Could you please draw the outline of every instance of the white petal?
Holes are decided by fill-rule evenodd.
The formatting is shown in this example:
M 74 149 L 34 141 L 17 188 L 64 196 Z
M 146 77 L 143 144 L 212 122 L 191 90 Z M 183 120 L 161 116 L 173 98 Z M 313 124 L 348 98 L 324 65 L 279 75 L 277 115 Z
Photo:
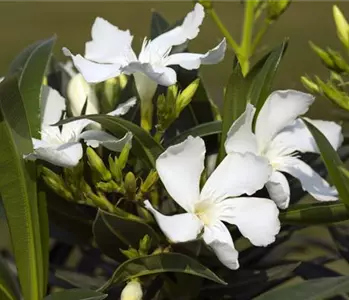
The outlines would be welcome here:
M 153 95 L 154 97 L 158 84 L 158 83 L 149 77 L 145 74 L 137 71 L 132 75 L 134 75 L 135 85 L 139 96 L 141 101 L 152 103 Z
M 110 150 L 116 152 L 121 152 L 125 145 L 125 144 L 130 143 L 130 142 L 132 138 L 132 134 L 131 133 L 127 133 L 123 138 L 119 139 L 110 134 L 107 133 L 103 131 L 97 130 L 88 130 L 84 132 L 78 136 L 85 141 L 87 145 L 95 148 L 101 145 Z
M 58 146 L 60 147 L 44 144 L 40 145 L 46 147 L 40 147 L 35 149 L 33 153 L 24 156 L 25 159 L 31 160 L 40 159 L 51 163 L 54 165 L 62 167 L 73 167 L 77 165 L 83 154 L 82 147 L 80 143 L 69 143 Z
M 279 212 L 274 202 L 270 199 L 249 197 L 239 197 L 225 200 L 219 204 L 221 207 L 221 220 L 237 226 L 242 235 L 249 239 L 254 246 L 267 246 L 275 241 L 275 236 L 280 232 L 280 222 L 278 218 Z
M 121 30 L 107 21 L 100 17 L 97 17 L 94 22 L 91 33 L 93 39 L 85 44 L 85 58 L 89 60 L 101 63 L 121 63 L 121 64 L 125 61 L 125 57 L 126 53 L 132 49 L 131 46 L 133 36 L 131 35 L 129 30 Z
M 225 149 L 227 153 L 236 152 L 242 152 L 240 153 L 249 152 L 256 154 L 258 149 L 257 142 L 256 138 L 252 131 L 252 125 L 255 109 L 253 105 L 247 104 L 245 112 L 233 123 L 228 132 L 225 144 Z
M 222 222 L 218 221 L 214 225 L 210 226 L 205 226 L 204 231 L 203 238 L 205 242 L 215 253 L 217 257 L 224 265 L 230 269 L 235 270 L 239 268 L 238 253 L 235 249 L 233 241 L 231 236 L 226 226 Z
M 74 56 L 67 48 L 62 48 L 64 55 L 71 57 L 75 66 L 78 70 L 84 77 L 88 83 L 97 83 L 102 82 L 106 80 L 120 75 L 121 73 L 120 68 L 123 66 L 119 63 L 109 64 L 103 64 L 94 62 L 86 59 L 79 54 Z
M 318 148 L 314 139 L 307 127 L 301 119 L 297 119 L 290 125 L 284 128 L 274 139 L 280 141 L 285 145 L 294 149 L 301 152 L 308 152 L 319 153 Z M 306 118 L 305 119 L 309 122 L 313 124 L 318 129 L 322 132 L 331 144 L 336 151 L 341 145 L 343 141 L 342 129 L 340 125 L 339 125 L 334 122 L 319 120 L 313 120 Z
M 157 84 L 165 86 L 169 86 L 175 84 L 177 81 L 177 77 L 176 73 L 172 68 L 163 66 L 159 66 L 153 65 L 149 63 L 132 62 L 122 69 L 125 74 L 133 74 L 137 72 L 140 72 L 144 74 L 157 83 Z
M 188 53 L 179 53 L 170 55 L 166 60 L 165 65 L 178 65 L 185 69 L 189 70 L 198 69 L 201 64 L 206 65 L 214 64 L 218 63 L 223 60 L 226 48 L 226 41 L 224 38 L 216 47 L 210 50 L 206 54 Z
M 197 218 L 195 214 L 187 213 L 170 216 L 166 216 L 160 213 L 154 209 L 148 200 L 144 201 L 145 206 L 154 216 L 159 226 L 168 239 L 174 243 L 185 242 L 196 239 L 202 230 L 203 229 L 203 225 L 199 218 Z
M 69 82 L 67 88 L 67 93 L 71 112 L 73 116 L 80 116 L 85 103 L 87 100 L 87 105 L 85 115 L 92 114 L 99 114 L 99 102 L 97 97 L 94 91 L 91 87 L 85 80 L 82 74 L 76 74 Z
M 108 113 L 107 115 L 114 116 L 118 116 L 125 115 L 136 103 L 137 102 L 137 98 L 135 97 L 133 97 L 131 98 L 125 102 L 121 104 L 114 110 Z
M 53 89 L 48 86 L 44 85 L 42 86 L 41 101 L 41 121 L 43 125 L 49 125 L 57 123 L 61 119 L 63 111 L 66 109 L 65 99 L 61 96 L 57 90 Z
M 206 182 L 201 192 L 200 198 L 202 201 L 210 199 L 217 201 L 219 201 L 229 197 L 233 197 L 245 194 L 251 195 L 263 187 L 268 180 L 272 170 L 268 162 L 265 158 L 247 152 L 243 154 L 234 152 L 229 154 L 228 154 L 211 175 Z
M 286 90 L 282 91 L 275 91 L 269 96 L 262 108 L 257 118 L 255 131 L 260 149 L 263 150 L 276 135 L 278 133 L 287 126 L 291 124 L 298 116 L 303 114 L 308 111 L 309 106 L 313 103 L 314 99 L 312 95 L 293 90 Z
M 198 35 L 199 31 L 199 27 L 202 23 L 205 15 L 204 9 L 202 5 L 197 3 L 192 12 L 188 13 L 183 22 L 182 25 L 176 27 L 171 30 L 160 35 L 150 42 L 149 47 L 149 51 L 158 53 L 159 56 L 164 56 L 169 50 L 173 46 L 179 45 L 184 43 L 188 40 L 192 40 Z
M 335 188 L 330 186 L 326 180 L 325 180 L 318 174 L 308 165 L 299 159 L 292 157 L 288 157 L 279 162 L 278 168 L 280 171 L 288 173 L 299 180 L 301 184 L 303 189 L 308 192 L 316 199 L 320 201 L 331 201 L 338 200 L 338 194 Z
M 80 139 L 80 135 L 84 128 L 92 124 L 99 124 L 96 122 L 92 121 L 88 119 L 80 119 L 62 125 L 61 136 L 64 141 L 75 142 L 76 142 Z
M 288 208 L 289 203 L 290 199 L 290 187 L 288 182 L 285 176 L 281 173 L 277 171 L 273 171 L 273 172 L 269 180 L 266 184 L 266 187 L 270 196 L 270 197 L 276 204 L 279 208 L 284 209 Z
M 188 212 L 193 212 L 195 202 L 199 201 L 199 183 L 201 174 L 204 168 L 205 148 L 204 141 L 199 137 L 194 138 L 190 135 L 184 142 L 170 147 L 163 153 L 159 157 L 156 162 L 156 168 L 161 179 L 167 191 L 174 200 L 184 209 Z

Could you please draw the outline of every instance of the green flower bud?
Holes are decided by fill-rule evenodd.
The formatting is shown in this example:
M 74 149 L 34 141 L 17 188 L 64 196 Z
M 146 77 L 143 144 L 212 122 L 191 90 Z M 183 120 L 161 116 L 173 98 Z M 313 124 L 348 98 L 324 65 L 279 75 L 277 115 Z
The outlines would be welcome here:
M 109 193 L 114 192 L 123 193 L 125 192 L 122 187 L 115 182 L 116 181 L 110 180 L 112 181 L 104 182 L 100 182 L 96 183 L 96 188 L 104 192 Z
M 274 21 L 278 19 L 285 11 L 287 9 L 291 2 L 290 0 L 268 0 L 267 3 L 267 17 L 270 21 Z
M 149 235 L 146 235 L 140 240 L 139 245 L 139 253 L 142 255 L 147 255 L 151 246 L 151 239 Z
M 176 116 L 178 117 L 181 112 L 191 101 L 199 85 L 200 81 L 199 77 L 198 79 L 195 80 L 184 89 L 177 98 L 176 105 Z
M 314 44 L 315 43 L 309 42 L 310 45 L 314 52 L 319 56 L 322 61 L 328 68 L 333 69 L 335 68 L 335 64 L 330 55 L 325 51 Z
M 343 44 L 346 48 L 349 48 L 349 26 L 346 19 L 341 11 L 338 7 L 339 6 L 334 5 L 333 8 L 333 15 L 337 30 L 337 33 L 338 37 Z
M 124 185 L 128 199 L 133 200 L 135 200 L 136 190 L 137 192 L 137 187 L 135 175 L 131 172 L 128 172 L 125 177 L 124 181 Z
M 129 281 L 122 291 L 121 295 L 120 300 L 142 300 L 143 296 L 142 288 L 140 283 L 138 279 L 131 279 L 133 280 Z
M 320 78 L 316 77 L 317 83 L 318 85 L 321 89 L 324 95 L 329 99 L 342 108 L 349 111 L 349 97 L 346 93 L 339 90 L 331 83 L 327 83 L 323 82 Z
M 94 150 L 90 147 L 88 147 L 86 151 L 88 162 L 92 170 L 99 176 L 101 180 L 106 181 L 112 180 L 111 179 L 112 177 L 110 172 L 106 167 L 103 161 L 102 160 Z
M 73 195 L 72 194 L 67 188 L 61 176 L 60 176 L 49 169 L 45 167 L 42 167 L 41 171 L 42 173 L 42 177 L 46 184 L 57 194 L 69 201 L 73 201 L 74 199 Z
M 124 255 L 129 259 L 131 259 L 136 258 L 140 256 L 138 251 L 137 250 L 133 248 L 130 248 L 127 250 L 120 249 L 120 252 Z
M 159 178 L 158 174 L 156 170 L 151 170 L 144 182 L 141 185 L 141 191 L 142 193 L 146 193 L 149 192 L 153 185 L 157 182 Z
M 307 77 L 306 76 L 302 76 L 301 79 L 301 81 L 306 88 L 311 92 L 315 93 L 319 93 L 320 91 L 320 90 L 317 84 L 311 80 Z
M 131 147 L 132 146 L 131 143 L 132 140 L 130 139 L 124 146 L 120 154 L 118 159 L 120 168 L 122 170 L 124 169 L 127 163 Z
M 335 66 L 334 71 L 338 72 L 339 73 L 349 73 L 349 66 L 345 60 L 343 58 L 340 53 L 329 48 L 327 50 Z
M 101 193 L 96 194 L 92 192 L 91 192 L 87 194 L 87 196 L 92 202 L 96 207 L 103 209 L 109 212 L 114 212 L 115 210 L 115 208 L 113 204 L 109 202 L 107 198 Z
M 122 177 L 122 170 L 118 159 L 115 155 L 114 161 L 113 159 L 110 155 L 108 158 L 109 166 L 109 168 L 113 178 L 116 182 L 116 183 L 120 184 L 121 183 L 123 178 Z

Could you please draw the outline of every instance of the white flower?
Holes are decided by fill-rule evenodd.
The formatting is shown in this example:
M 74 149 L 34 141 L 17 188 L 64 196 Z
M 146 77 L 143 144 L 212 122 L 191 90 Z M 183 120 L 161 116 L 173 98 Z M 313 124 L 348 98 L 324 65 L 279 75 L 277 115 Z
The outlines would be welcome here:
M 110 78 L 118 76 L 122 73 L 129 74 L 144 74 L 160 85 L 169 86 L 177 82 L 176 72 L 168 66 L 174 65 L 178 65 L 188 70 L 198 69 L 201 64 L 213 64 L 217 63 L 223 59 L 226 47 L 225 39 L 216 47 L 204 54 L 190 53 L 182 53 L 170 54 L 172 47 L 193 39 L 198 35 L 200 26 L 205 15 L 203 6 L 200 4 L 196 4 L 193 11 L 188 14 L 181 25 L 174 28 L 160 35 L 153 40 L 144 39 L 141 51 L 138 58 L 134 52 L 131 45 L 133 37 L 128 30 L 124 31 L 106 21 L 103 18 L 97 17 L 92 27 L 92 40 L 86 43 L 84 58 L 79 54 L 74 56 L 67 48 L 63 48 L 64 55 L 71 56 L 76 67 L 83 75 L 87 82 L 92 83 L 102 82 Z
M 121 295 L 120 300 L 142 300 L 143 294 L 141 285 L 139 281 L 137 280 L 133 280 L 129 281 L 122 291 Z
M 67 93 L 70 110 L 73 116 L 80 116 L 85 103 L 87 100 L 87 105 L 85 114 L 97 114 L 100 112 L 98 99 L 93 89 L 85 80 L 81 74 L 75 74 L 70 80 L 67 87 Z
M 55 90 L 45 85 L 43 88 L 41 112 L 42 121 L 41 126 L 41 140 L 32 138 L 34 152 L 24 156 L 25 159 L 32 160 L 41 159 L 49 162 L 55 165 L 63 167 L 72 167 L 77 165 L 82 156 L 82 146 L 79 140 L 84 139 L 90 145 L 95 147 L 100 144 L 113 151 L 121 151 L 123 147 L 133 136 L 128 133 L 120 140 L 105 132 L 97 130 L 89 130 L 81 133 L 86 126 L 95 122 L 86 119 L 78 120 L 62 125 L 61 131 L 58 126 L 49 126 L 58 122 L 61 118 L 62 114 L 65 109 L 65 99 Z M 136 102 L 134 97 L 124 104 L 120 105 L 117 109 L 109 114 L 115 116 L 125 114 Z
M 189 137 L 184 142 L 168 148 L 156 161 L 156 167 L 159 175 L 170 196 L 187 212 L 171 216 L 166 216 L 160 213 L 152 207 L 149 201 L 145 201 L 145 205 L 153 214 L 164 234 L 173 242 L 184 242 L 195 239 L 202 232 L 205 243 L 211 247 L 221 262 L 229 268 L 238 269 L 238 253 L 235 249 L 231 236 L 224 222 L 236 225 L 244 236 L 257 246 L 265 246 L 273 242 L 280 228 L 278 217 L 278 210 L 274 202 L 269 199 L 249 197 L 237 197 L 243 194 L 251 195 L 263 187 L 271 173 L 271 168 L 266 159 L 250 153 L 243 154 L 237 153 L 232 153 L 226 156 L 209 178 L 200 192 L 200 177 L 204 168 L 205 146 L 203 140 L 199 137 Z
M 332 187 L 309 166 L 295 155 L 299 152 L 308 152 L 319 153 L 316 143 L 303 121 L 297 117 L 307 112 L 314 99 L 312 95 L 292 90 L 286 90 L 273 92 L 268 98 L 260 111 L 256 120 L 255 133 L 252 132 L 252 122 L 255 111 L 254 105 L 248 104 L 245 112 L 233 124 L 228 133 L 225 145 L 227 153 L 234 152 L 239 152 L 243 153 L 248 152 L 262 156 L 268 159 L 273 168 L 273 172 L 266 186 L 271 197 L 281 209 L 287 208 L 290 200 L 290 188 L 286 178 L 281 172 L 288 173 L 299 180 L 304 190 L 308 192 L 316 199 L 322 201 L 328 201 L 337 200 L 337 193 L 336 189 Z M 340 126 L 333 122 L 307 119 L 325 135 L 333 147 L 336 149 L 341 145 L 343 139 Z

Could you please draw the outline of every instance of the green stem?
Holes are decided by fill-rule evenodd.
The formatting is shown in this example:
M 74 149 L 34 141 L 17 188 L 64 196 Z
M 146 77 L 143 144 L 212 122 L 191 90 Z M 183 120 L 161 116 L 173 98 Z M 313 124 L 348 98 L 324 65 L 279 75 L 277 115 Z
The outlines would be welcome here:
M 255 52 L 257 48 L 257 47 L 261 41 L 268 29 L 271 24 L 271 23 L 266 21 L 260 29 L 256 35 L 252 44 L 251 53 L 252 56 Z
M 241 45 L 239 53 L 239 58 L 242 70 L 243 75 L 245 76 L 248 72 L 250 67 L 249 63 L 249 59 L 251 55 L 251 48 L 253 31 L 254 19 L 254 10 L 256 3 L 254 0 L 246 0 L 245 3 L 246 7 L 245 8 L 244 22 Z
M 214 21 L 221 32 L 226 39 L 229 45 L 231 46 L 235 53 L 238 53 L 239 51 L 239 45 L 238 45 L 230 34 L 229 32 L 220 19 L 213 7 L 211 6 L 207 7 L 206 8 L 206 12 L 209 14 L 213 21 Z
M 156 130 L 156 132 L 154 136 L 155 141 L 159 142 L 160 144 L 164 131 Z

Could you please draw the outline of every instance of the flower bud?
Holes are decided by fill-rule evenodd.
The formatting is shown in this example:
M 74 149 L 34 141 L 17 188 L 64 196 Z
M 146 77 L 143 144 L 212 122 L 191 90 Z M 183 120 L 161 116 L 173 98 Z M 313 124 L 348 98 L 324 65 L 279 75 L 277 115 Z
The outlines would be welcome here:
M 142 255 L 147 255 L 149 250 L 151 246 L 151 239 L 149 235 L 146 235 L 140 240 L 139 245 L 139 253 Z
M 159 178 L 158 174 L 156 170 L 151 170 L 144 182 L 142 183 L 141 187 L 141 191 L 142 193 L 146 193 L 150 191 L 151 187 L 157 182 Z
M 122 177 L 122 169 L 121 169 L 119 161 L 117 157 L 115 155 L 114 161 L 113 159 L 110 155 L 108 158 L 109 166 L 109 168 L 113 178 L 116 182 L 117 183 L 121 183 L 123 178 Z
M 95 93 L 93 89 L 85 80 L 81 74 L 75 74 L 71 79 L 68 84 L 67 91 L 68 100 L 71 114 L 74 116 L 80 116 L 86 101 L 87 101 L 87 105 L 85 114 L 99 114 L 99 105 L 98 100 Z
M 121 294 L 121 300 L 142 300 L 142 298 L 143 294 L 141 285 L 138 279 L 132 279 L 132 280 L 128 282 L 126 286 L 124 288 Z
M 309 43 L 314 52 L 319 56 L 322 61 L 328 68 L 333 69 L 335 68 L 335 64 L 330 55 L 325 51 L 319 47 L 314 44 L 314 43 L 311 42 Z
M 127 163 L 130 151 L 132 144 L 131 145 L 132 140 L 130 139 L 124 146 L 119 156 L 118 161 L 119 159 L 119 164 L 122 171 L 124 169 Z
M 120 251 L 123 255 L 129 259 L 133 259 L 138 257 L 140 256 L 139 252 L 135 249 L 134 248 L 130 248 L 126 250 L 120 249 Z
M 267 17 L 270 21 L 274 21 L 276 20 L 283 14 L 290 4 L 291 1 L 289 0 L 268 0 L 267 3 Z
M 67 188 L 61 176 L 60 176 L 49 169 L 45 167 L 44 166 L 41 170 L 42 174 L 42 177 L 46 184 L 57 194 L 61 196 L 67 200 L 71 201 L 75 200 L 72 194 Z
M 118 102 L 122 91 L 126 86 L 128 80 L 126 75 L 122 74 L 117 77 L 108 79 L 109 80 L 104 81 L 102 89 L 102 94 L 100 98 L 103 112 L 109 112 L 115 109 L 116 106 Z
M 326 83 L 321 80 L 321 79 L 317 77 L 316 79 L 318 85 L 321 89 L 324 95 L 329 99 L 342 108 L 348 111 L 349 111 L 349 98 L 347 94 L 346 93 L 339 90 L 331 83 L 330 82 Z
M 88 162 L 91 168 L 97 175 L 103 181 L 107 181 L 111 180 L 112 177 L 110 172 L 106 167 L 103 161 L 93 149 L 94 148 L 88 147 L 86 151 Z
M 122 193 L 124 192 L 121 186 L 118 185 L 115 181 L 111 180 L 112 181 L 104 182 L 100 182 L 96 183 L 96 188 L 104 192 L 108 193 L 115 192 Z
M 349 48 L 349 26 L 346 19 L 341 11 L 338 7 L 339 6 L 334 5 L 333 8 L 333 14 L 334 20 L 336 24 L 337 32 L 338 37 L 343 44 L 346 48 Z
M 188 85 L 180 94 L 177 99 L 176 104 L 176 115 L 179 116 L 179 115 L 184 108 L 190 103 L 199 85 L 200 81 L 200 79 L 198 78 Z
M 91 192 L 86 195 L 92 202 L 96 207 L 100 208 L 112 213 L 113 211 L 114 213 L 115 209 L 112 203 L 110 203 L 108 199 L 101 193 L 96 194 L 92 192 Z
M 311 92 L 315 93 L 319 93 L 320 91 L 320 90 L 317 84 L 311 80 L 307 77 L 306 76 L 302 76 L 301 79 L 302 82 L 305 87 Z
M 124 184 L 124 185 L 128 199 L 133 200 L 135 200 L 135 197 L 137 189 L 136 180 L 135 176 L 132 172 L 128 172 L 125 177 Z

